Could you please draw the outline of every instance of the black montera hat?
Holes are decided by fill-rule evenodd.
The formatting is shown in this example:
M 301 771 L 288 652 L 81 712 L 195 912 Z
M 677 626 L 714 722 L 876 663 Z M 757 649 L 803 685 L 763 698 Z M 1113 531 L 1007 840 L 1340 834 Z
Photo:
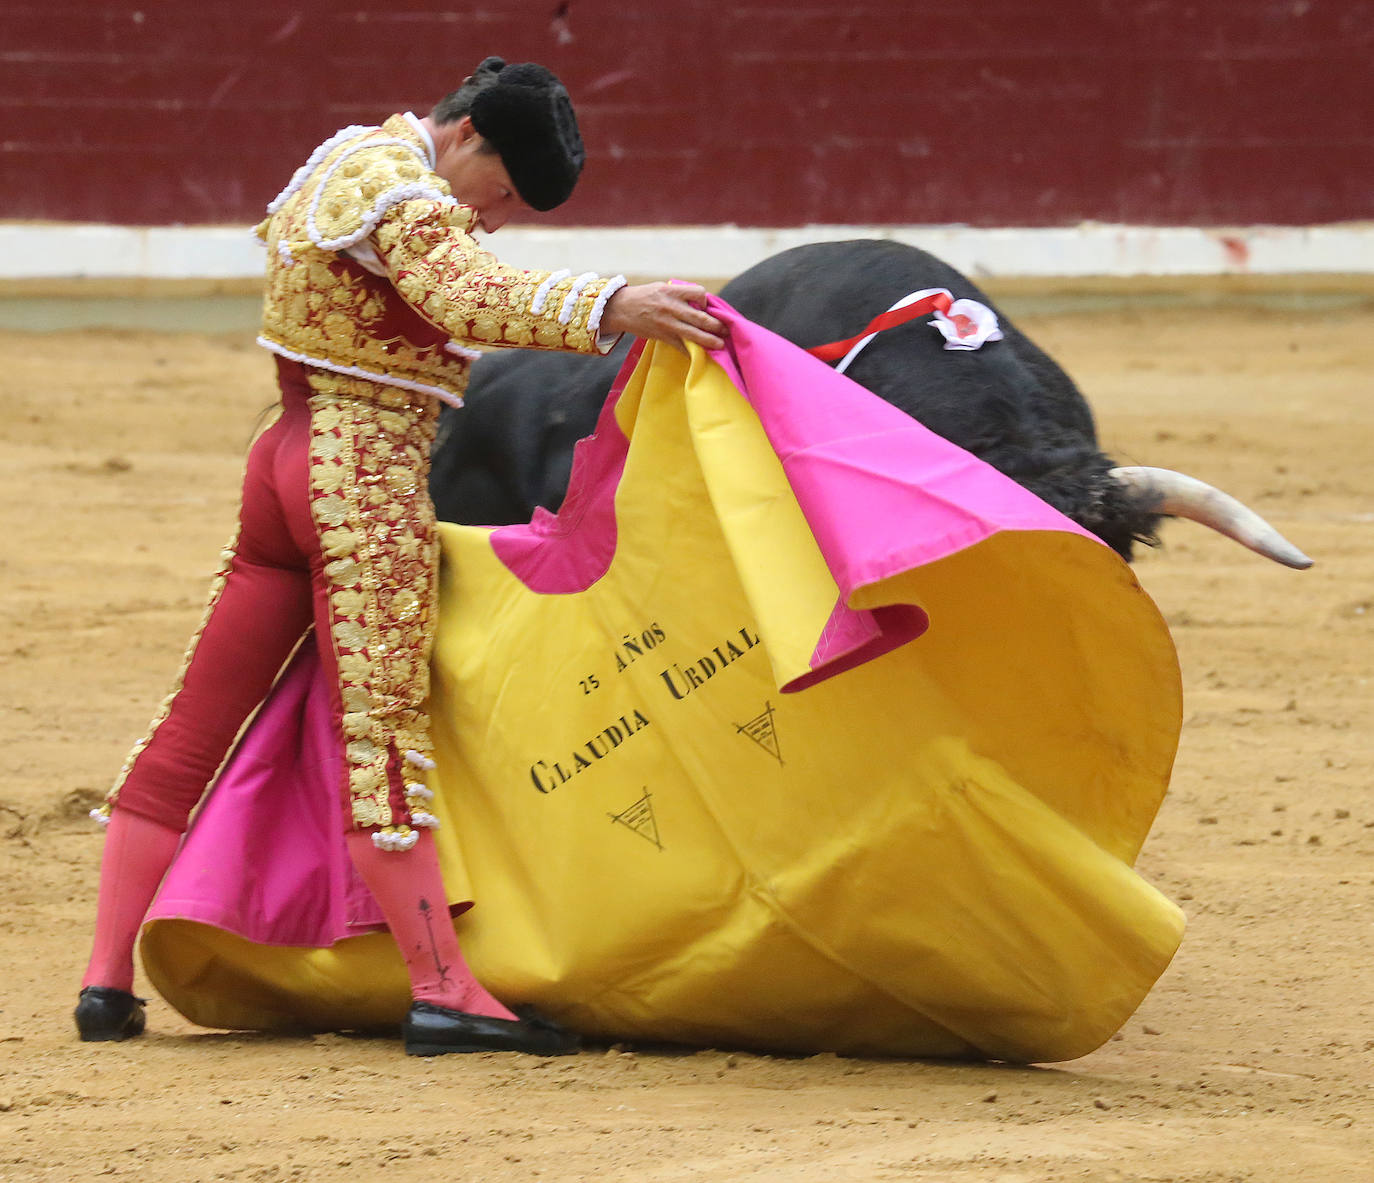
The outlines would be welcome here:
M 497 150 L 521 198 L 536 210 L 547 211 L 563 203 L 571 194 L 583 167 L 585 152 L 568 92 L 552 72 L 531 62 L 499 67 L 495 83 L 483 87 L 473 99 L 470 114 L 474 128 Z

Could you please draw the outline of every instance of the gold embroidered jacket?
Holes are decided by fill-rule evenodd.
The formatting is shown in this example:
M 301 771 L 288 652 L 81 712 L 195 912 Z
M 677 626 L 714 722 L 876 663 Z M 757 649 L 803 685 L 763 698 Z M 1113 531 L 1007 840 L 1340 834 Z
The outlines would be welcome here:
M 473 240 L 478 211 L 457 203 L 445 181 L 434 171 L 428 141 L 412 117 L 396 115 L 379 127 L 348 127 L 318 147 L 268 209 L 268 217 L 256 230 L 269 249 L 261 344 L 280 355 L 320 368 L 461 403 L 473 352 L 461 343 L 594 352 L 611 344 L 598 338 L 600 321 L 607 299 L 626 282 L 622 277 L 525 270 L 504 265 Z

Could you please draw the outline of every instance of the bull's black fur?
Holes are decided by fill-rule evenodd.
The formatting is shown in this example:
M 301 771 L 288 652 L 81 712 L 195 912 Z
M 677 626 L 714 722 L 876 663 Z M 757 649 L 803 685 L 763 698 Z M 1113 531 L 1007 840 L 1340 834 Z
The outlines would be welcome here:
M 1098 448 L 1092 415 L 1084 398 L 1064 371 L 998 311 L 1004 338 L 974 351 L 944 350 L 943 339 L 922 318 L 878 335 L 850 366 L 848 375 L 941 435 L 983 459 L 1098 536 L 1128 560 L 1135 541 L 1153 542 L 1158 516 L 1141 511 L 1108 473 L 1113 463 Z M 566 489 L 574 441 L 591 432 L 627 345 L 605 359 L 517 352 L 485 356 L 476 364 L 465 409 L 445 413 L 430 485 L 441 519 L 486 524 L 526 522 L 537 504 L 556 510 Z M 903 295 L 925 288 L 948 288 L 956 298 L 968 297 L 996 307 L 969 279 L 925 251 L 880 239 L 804 245 L 771 257 L 732 280 L 720 294 L 742 314 L 806 348 L 853 336 Z
M 568 487 L 575 441 L 592 433 L 602 406 L 633 340 L 627 336 L 605 357 L 517 350 L 486 353 L 475 362 L 463 408 L 443 410 L 433 453 L 430 488 L 438 519 L 468 524 L 501 525 L 527 522 L 538 505 L 556 511 Z

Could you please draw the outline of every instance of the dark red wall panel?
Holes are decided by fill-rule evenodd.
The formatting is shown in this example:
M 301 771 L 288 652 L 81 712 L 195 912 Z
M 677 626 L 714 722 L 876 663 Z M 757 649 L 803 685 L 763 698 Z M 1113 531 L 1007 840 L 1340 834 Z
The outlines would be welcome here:
M 315 144 L 349 122 L 375 122 L 395 109 L 424 110 L 488 52 L 548 63 L 572 89 L 589 149 L 588 172 L 572 203 L 542 220 L 564 224 L 736 223 L 746 225 L 963 222 L 978 225 L 1057 225 L 1089 220 L 1151 224 L 1309 224 L 1374 217 L 1374 0 L 1175 0 L 943 3 L 909 0 L 639 4 L 598 0 L 503 0 L 462 4 L 229 0 L 56 0 L 48 5 L 0 0 L 0 217 L 160 224 L 253 221 Z

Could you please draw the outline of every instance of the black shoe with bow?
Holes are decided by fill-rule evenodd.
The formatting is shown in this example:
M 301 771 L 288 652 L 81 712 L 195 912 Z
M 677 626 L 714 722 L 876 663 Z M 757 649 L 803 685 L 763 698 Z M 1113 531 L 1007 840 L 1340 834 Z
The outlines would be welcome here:
M 417 1000 L 411 1007 L 402 1029 L 406 1054 L 419 1056 L 494 1051 L 511 1051 L 544 1056 L 571 1054 L 578 1050 L 580 1042 L 577 1036 L 531 1010 L 521 1008 L 518 1020 L 504 1020 L 456 1010 Z
M 81 990 L 75 1013 L 75 1019 L 81 1041 L 117 1041 L 139 1036 L 145 1029 L 145 1000 L 125 991 L 113 988 L 91 986 Z

